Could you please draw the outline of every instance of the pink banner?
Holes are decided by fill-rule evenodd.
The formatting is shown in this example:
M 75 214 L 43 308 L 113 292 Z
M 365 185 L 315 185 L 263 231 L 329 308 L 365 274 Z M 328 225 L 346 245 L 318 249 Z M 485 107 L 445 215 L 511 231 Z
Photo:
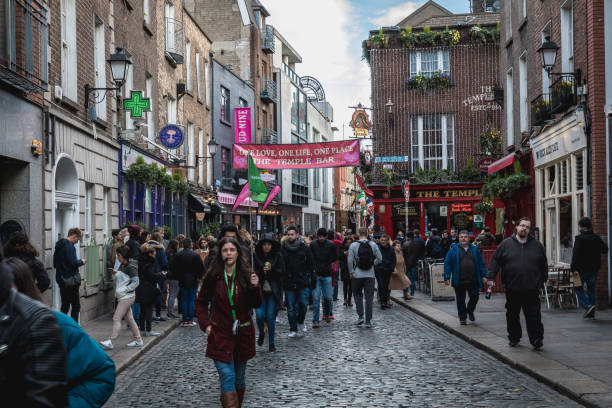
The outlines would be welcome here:
M 249 144 L 252 142 L 251 133 L 251 111 L 249 107 L 241 107 L 239 108 L 235 108 L 235 143 L 244 144 Z
M 318 168 L 349 166 L 359 166 L 359 140 L 344 141 L 302 144 L 259 145 L 247 144 L 234 144 L 233 167 L 239 169 L 247 168 L 247 157 L 250 153 L 258 169 L 295 169 Z
M 233 211 L 244 201 L 249 197 L 249 183 L 247 182 L 243 187 L 238 196 L 237 196 L 233 206 L 232 211 Z
M 263 211 L 273 199 L 280 191 L 281 189 L 280 185 L 275 185 L 269 193 L 267 198 L 262 208 Z

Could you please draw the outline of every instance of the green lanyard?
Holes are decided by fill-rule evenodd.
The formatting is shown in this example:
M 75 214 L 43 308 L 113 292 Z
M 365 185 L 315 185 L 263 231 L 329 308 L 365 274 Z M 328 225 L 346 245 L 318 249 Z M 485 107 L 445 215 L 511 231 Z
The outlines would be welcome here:
M 231 277 L 232 281 L 231 290 L 229 285 L 226 271 L 224 269 L 224 274 L 225 282 L 227 287 L 228 293 L 229 302 L 231 307 L 232 314 L 235 321 L 237 319 L 236 314 L 234 307 L 233 297 L 235 288 L 235 268 L 234 270 Z

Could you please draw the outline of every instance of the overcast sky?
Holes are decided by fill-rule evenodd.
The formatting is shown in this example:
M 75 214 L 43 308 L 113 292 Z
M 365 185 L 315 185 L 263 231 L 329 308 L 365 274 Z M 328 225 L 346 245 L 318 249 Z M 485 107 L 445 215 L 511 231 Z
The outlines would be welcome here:
M 360 102 L 366 106 L 370 106 L 369 65 L 361 59 L 361 42 L 368 37 L 369 30 L 396 24 L 426 2 L 424 1 L 375 0 L 260 0 L 271 14 L 267 22 L 277 29 L 302 57 L 303 62 L 296 65 L 296 71 L 300 76 L 307 75 L 314 76 L 322 83 L 328 101 L 332 104 L 334 111 L 334 123 L 339 129 L 339 135 L 348 138 L 352 130 L 348 126 L 353 110 L 348 108 Z M 469 13 L 469 0 L 441 0 L 436 2 L 454 13 Z

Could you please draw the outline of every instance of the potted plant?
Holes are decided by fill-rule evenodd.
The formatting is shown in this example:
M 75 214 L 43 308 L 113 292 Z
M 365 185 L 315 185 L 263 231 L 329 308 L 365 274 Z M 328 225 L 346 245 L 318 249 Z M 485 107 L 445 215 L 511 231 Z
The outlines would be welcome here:
M 559 106 L 566 107 L 572 104 L 573 102 L 574 91 L 573 82 L 570 78 L 569 80 L 562 80 L 560 84 L 553 90 L 553 95 L 556 100 L 555 106 Z
M 438 36 L 437 32 L 431 30 L 429 26 L 424 26 L 423 30 L 422 32 L 418 34 L 418 43 L 420 46 L 424 46 L 426 47 L 435 45 L 436 40 Z
M 408 48 L 414 48 L 417 46 L 418 42 L 418 34 L 414 33 L 412 28 L 413 27 L 409 26 L 405 28 L 405 30 L 401 32 L 400 37 L 403 42 L 404 46 Z
M 487 42 L 487 38 L 489 34 L 488 30 L 482 28 L 480 24 L 476 24 L 478 25 L 472 27 L 470 30 L 470 36 L 473 42 L 477 43 L 481 43 L 483 44 Z
M 383 169 L 381 171 L 387 190 L 387 195 L 390 195 L 391 189 L 395 183 L 396 182 L 397 174 L 393 170 L 389 170 Z
M 460 34 L 458 30 L 454 29 L 449 29 L 448 24 L 440 34 L 440 41 L 442 45 L 445 45 L 450 47 L 454 46 L 459 43 L 460 39 Z
M 501 130 L 488 129 L 480 134 L 480 147 L 483 154 L 490 155 L 498 153 L 499 148 L 501 145 Z
M 540 123 L 545 120 L 548 120 L 551 116 L 551 108 L 550 101 L 546 99 L 540 99 L 535 106 L 535 119 L 536 123 Z
M 494 207 L 494 205 L 492 201 L 488 198 L 487 197 L 483 197 L 482 201 L 476 204 L 475 207 L 476 212 L 481 215 L 486 215 L 493 211 Z

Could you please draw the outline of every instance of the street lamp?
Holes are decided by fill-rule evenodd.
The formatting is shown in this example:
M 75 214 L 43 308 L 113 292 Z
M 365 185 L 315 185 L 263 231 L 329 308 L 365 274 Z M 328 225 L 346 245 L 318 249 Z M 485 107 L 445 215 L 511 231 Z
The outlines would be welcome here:
M 88 109 L 90 100 L 90 93 L 94 93 L 98 91 L 104 91 L 104 96 L 109 91 L 116 91 L 118 100 L 118 106 L 121 106 L 121 87 L 125 82 L 128 75 L 130 65 L 132 65 L 131 57 L 125 54 L 122 48 L 116 48 L 117 52 L 115 54 L 111 54 L 109 59 L 107 61 L 110 65 L 112 77 L 116 87 L 112 88 L 93 88 L 86 84 L 85 87 L 85 108 Z M 102 101 L 96 102 L 94 100 L 94 105 Z
M 540 54 L 542 63 L 542 67 L 550 74 L 550 72 L 555 63 L 556 57 L 557 52 L 559 48 L 556 43 L 552 42 L 548 36 L 545 41 L 538 50 Z
M 208 150 L 212 157 L 214 157 L 217 152 L 218 146 L 213 136 L 213 138 L 211 138 L 207 145 L 208 146 Z

